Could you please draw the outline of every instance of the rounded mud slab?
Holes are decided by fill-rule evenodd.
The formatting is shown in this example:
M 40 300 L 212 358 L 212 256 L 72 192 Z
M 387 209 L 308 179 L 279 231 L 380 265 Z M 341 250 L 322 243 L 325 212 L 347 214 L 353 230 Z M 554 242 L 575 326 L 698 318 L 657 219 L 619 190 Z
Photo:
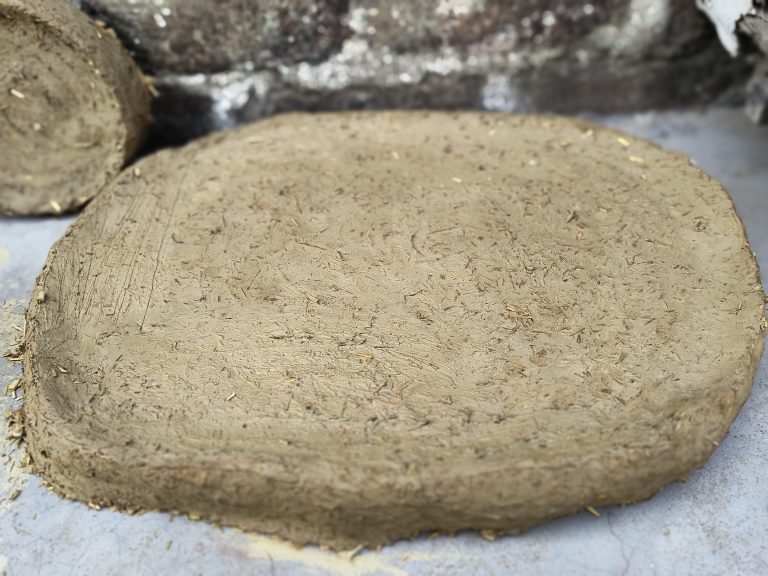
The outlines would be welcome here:
M 483 529 L 514 532 L 587 506 L 638 501 L 705 463 L 747 397 L 762 348 L 763 296 L 754 259 L 731 201 L 719 185 L 680 156 L 595 125 L 565 119 L 466 113 L 352 113 L 282 116 L 146 158 L 101 193 L 51 252 L 28 310 L 24 359 L 26 438 L 36 467 L 53 486 L 69 497 L 132 509 L 161 509 L 338 548 L 378 544 L 430 530 Z
M 70 4 L 59 0 L 0 0 L 0 120 L 0 214 L 54 214 L 73 210 L 91 199 L 116 175 L 142 142 L 149 117 L 149 94 L 139 71 L 112 31 L 97 25 Z

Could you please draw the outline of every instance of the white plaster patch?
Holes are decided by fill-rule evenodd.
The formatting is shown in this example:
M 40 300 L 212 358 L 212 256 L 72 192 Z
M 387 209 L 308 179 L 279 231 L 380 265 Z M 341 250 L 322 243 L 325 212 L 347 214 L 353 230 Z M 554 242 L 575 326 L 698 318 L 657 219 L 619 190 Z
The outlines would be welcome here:
M 732 56 L 736 56 L 739 51 L 739 42 L 736 33 L 736 24 L 742 17 L 754 9 L 752 0 L 696 0 L 697 6 L 708 15 L 715 25 L 720 41 Z

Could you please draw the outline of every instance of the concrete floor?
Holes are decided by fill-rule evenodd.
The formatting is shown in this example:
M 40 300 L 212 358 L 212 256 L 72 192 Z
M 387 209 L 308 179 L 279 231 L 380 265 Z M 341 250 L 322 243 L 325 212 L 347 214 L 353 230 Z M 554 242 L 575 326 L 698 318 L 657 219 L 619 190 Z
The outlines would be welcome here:
M 686 482 L 669 486 L 648 502 L 626 507 L 602 508 L 599 519 L 584 513 L 549 522 L 519 537 L 504 537 L 490 543 L 474 533 L 400 542 L 379 551 L 363 551 L 352 557 L 311 548 L 300 550 L 272 539 L 159 513 L 132 517 L 63 500 L 45 489 L 38 478 L 20 470 L 20 453 L 7 440 L 0 440 L 0 575 L 147 575 L 240 574 L 315 575 L 498 574 L 749 575 L 768 574 L 768 368 L 765 355 L 757 376 L 753 393 L 712 459 Z M 690 155 L 698 165 L 721 181 L 732 194 L 764 273 L 768 270 L 768 128 L 754 127 L 736 109 L 655 113 L 595 119 Z M 0 348 L 10 348 L 30 290 L 50 246 L 73 220 L 69 219 L 0 219 Z M 0 387 L 18 378 L 18 366 L 7 364 L 0 359 Z M 0 396 L 2 412 L 22 401 Z M 5 437 L 6 421 L 1 420 L 0 437 Z M 8 499 L 17 489 L 21 491 L 15 499 Z

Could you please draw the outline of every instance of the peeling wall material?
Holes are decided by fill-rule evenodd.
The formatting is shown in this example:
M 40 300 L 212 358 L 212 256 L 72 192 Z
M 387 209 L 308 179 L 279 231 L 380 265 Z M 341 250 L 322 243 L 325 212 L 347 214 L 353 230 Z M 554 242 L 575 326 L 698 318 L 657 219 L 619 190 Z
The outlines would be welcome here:
M 715 25 L 720 41 L 732 56 L 736 56 L 739 52 L 739 43 L 737 35 L 737 24 L 745 15 L 749 13 L 753 6 L 752 0 L 696 0 L 698 7 L 706 13 Z
M 318 0 L 309 3 L 290 0 L 226 0 L 217 3 L 201 0 L 83 0 L 83 9 L 113 25 L 147 72 L 155 76 L 160 97 L 155 103 L 156 135 L 172 143 L 275 113 L 291 110 L 326 110 L 376 108 L 473 108 L 510 111 L 616 111 L 664 107 L 709 101 L 745 75 L 748 64 L 730 60 L 707 20 L 690 0 L 528 0 L 513 2 L 501 0 L 393 0 Z
M 697 6 L 706 13 L 716 26 L 720 40 L 732 56 L 740 55 L 753 60 L 755 51 L 760 50 L 764 55 L 768 55 L 768 2 L 764 0 L 697 0 Z M 763 61 L 757 65 L 754 72 L 745 89 L 745 111 L 753 122 L 762 124 L 768 122 L 768 61 Z
M 768 54 L 768 2 L 764 0 L 697 0 L 697 4 L 710 18 L 716 26 L 721 42 L 734 57 L 739 53 L 740 47 L 739 38 L 736 32 L 741 32 L 744 36 L 749 37 L 756 47 L 760 49 L 764 54 Z

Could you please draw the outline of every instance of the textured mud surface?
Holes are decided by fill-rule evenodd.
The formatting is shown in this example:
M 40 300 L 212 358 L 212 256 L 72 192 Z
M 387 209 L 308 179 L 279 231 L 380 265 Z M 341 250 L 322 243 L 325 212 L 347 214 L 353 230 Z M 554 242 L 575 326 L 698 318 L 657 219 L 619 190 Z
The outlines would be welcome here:
M 321 0 L 310 2 L 275 0 L 230 0 L 215 3 L 196 0 L 84 0 L 83 9 L 115 27 L 149 74 L 155 75 L 161 96 L 155 103 L 156 138 L 174 143 L 215 129 L 290 110 L 342 110 L 368 108 L 475 108 L 509 111 L 543 110 L 565 112 L 632 110 L 706 102 L 743 78 L 748 64 L 732 60 L 718 42 L 713 28 L 690 0 L 600 0 L 562 2 L 558 0 L 439 0 L 382 2 L 378 0 Z
M 120 169 L 142 142 L 149 116 L 149 96 L 138 69 L 113 33 L 90 21 L 80 12 L 65 2 L 46 0 L 0 0 L 0 165 L 0 213 L 25 214 L 61 213 L 78 207 L 95 195 Z
M 53 250 L 35 291 L 27 318 L 24 387 L 28 446 L 38 470 L 66 496 L 128 508 L 170 509 L 241 527 L 339 547 L 379 543 L 429 529 L 519 530 L 585 506 L 641 500 L 705 462 L 746 398 L 762 346 L 763 298 L 753 257 L 729 199 L 721 187 L 680 157 L 612 131 L 568 120 L 464 114 L 386 113 L 281 117 L 148 158 L 99 196 Z

